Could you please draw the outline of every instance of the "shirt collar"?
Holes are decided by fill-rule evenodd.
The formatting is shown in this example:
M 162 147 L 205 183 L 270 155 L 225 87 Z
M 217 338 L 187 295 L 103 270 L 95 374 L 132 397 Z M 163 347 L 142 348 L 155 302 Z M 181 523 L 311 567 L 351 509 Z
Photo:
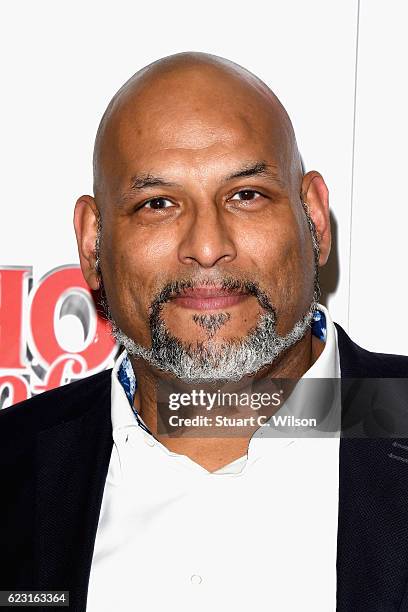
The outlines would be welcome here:
M 321 354 L 310 368 L 305 373 L 302 378 L 340 378 L 340 365 L 338 347 L 337 331 L 333 321 L 326 307 L 319 304 L 317 312 L 315 313 L 312 325 L 312 333 L 321 340 L 325 342 L 325 346 Z
M 141 419 L 133 405 L 134 394 L 137 388 L 137 384 L 129 358 L 125 349 L 118 358 L 112 372 L 111 399 L 111 416 L 113 432 L 130 427 L 137 427 L 141 424 Z

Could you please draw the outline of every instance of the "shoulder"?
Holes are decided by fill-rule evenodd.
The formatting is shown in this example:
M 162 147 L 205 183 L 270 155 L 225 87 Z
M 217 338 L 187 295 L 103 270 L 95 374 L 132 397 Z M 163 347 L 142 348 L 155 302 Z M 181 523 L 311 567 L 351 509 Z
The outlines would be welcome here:
M 408 377 L 408 356 L 382 353 L 373 352 L 365 349 L 353 341 L 339 324 L 335 323 L 337 331 L 341 373 L 342 377 L 395 378 Z
M 112 368 L 91 376 L 40 394 L 4 409 L 0 410 L 0 439 L 2 440 L 12 432 L 19 432 L 20 435 L 37 433 L 60 423 L 69 421 L 78 418 L 93 408 L 99 403 L 104 403 L 110 399 L 111 377 Z

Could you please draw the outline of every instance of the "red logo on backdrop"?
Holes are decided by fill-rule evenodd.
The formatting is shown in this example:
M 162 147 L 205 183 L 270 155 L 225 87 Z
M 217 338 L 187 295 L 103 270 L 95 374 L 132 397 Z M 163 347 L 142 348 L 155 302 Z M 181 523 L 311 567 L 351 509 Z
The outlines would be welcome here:
M 0 408 L 19 402 L 37 393 L 57 387 L 73 380 L 96 373 L 112 365 L 118 347 L 110 334 L 109 323 L 97 313 L 91 293 L 78 265 L 62 266 L 52 270 L 33 287 L 31 267 L 0 267 Z

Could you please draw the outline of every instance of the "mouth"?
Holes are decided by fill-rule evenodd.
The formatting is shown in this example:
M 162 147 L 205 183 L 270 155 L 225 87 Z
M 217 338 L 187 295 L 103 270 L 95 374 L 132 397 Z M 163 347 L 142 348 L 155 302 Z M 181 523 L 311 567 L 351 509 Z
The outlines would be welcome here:
M 242 290 L 236 291 L 227 290 L 220 287 L 209 286 L 205 287 L 197 287 L 186 289 L 180 294 L 171 298 L 170 301 L 176 305 L 186 309 L 199 310 L 211 310 L 224 309 L 241 303 L 250 297 L 248 293 Z

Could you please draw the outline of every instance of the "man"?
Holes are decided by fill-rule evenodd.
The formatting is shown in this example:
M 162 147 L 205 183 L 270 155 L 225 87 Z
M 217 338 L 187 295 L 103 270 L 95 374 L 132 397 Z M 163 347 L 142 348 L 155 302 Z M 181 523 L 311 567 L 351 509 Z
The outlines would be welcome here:
M 263 437 L 265 428 L 255 427 L 244 435 L 167 435 L 158 408 L 158 387 L 168 385 L 180 392 L 192 385 L 219 385 L 226 389 L 285 379 L 396 378 L 407 376 L 408 358 L 371 353 L 355 345 L 319 302 L 318 267 L 324 265 L 330 252 L 328 192 L 322 176 L 315 170 L 304 174 L 291 122 L 277 98 L 260 79 L 227 60 L 200 53 L 181 53 L 153 63 L 137 73 L 115 94 L 99 125 L 94 152 L 94 196 L 82 195 L 75 205 L 75 225 L 82 271 L 91 289 L 102 292 L 115 337 L 126 347 L 114 369 L 60 388 L 3 411 L 1 416 L 3 507 L 3 589 L 69 590 L 71 611 L 194 609 L 335 610 L 337 561 L 337 610 L 408 610 L 408 474 L 403 443 L 385 439 Z

